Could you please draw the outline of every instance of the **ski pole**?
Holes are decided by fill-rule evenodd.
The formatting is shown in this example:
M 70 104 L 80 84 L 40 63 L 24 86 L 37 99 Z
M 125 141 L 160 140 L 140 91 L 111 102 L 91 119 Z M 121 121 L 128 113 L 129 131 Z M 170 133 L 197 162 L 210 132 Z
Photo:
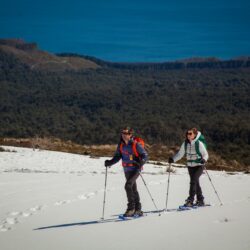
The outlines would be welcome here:
M 204 168 L 208 177 L 215 192 L 215 194 L 216 194 L 221 206 L 223 205 L 217 191 L 216 190 L 213 184 L 209 174 L 208 173 L 207 169 L 206 168 L 204 164 Z
M 148 192 L 155 207 L 157 211 L 159 211 L 152 196 L 145 181 L 141 173 L 139 173 L 141 177 Z
M 105 207 L 106 197 L 106 193 L 107 179 L 107 166 L 106 168 L 105 176 L 105 180 L 104 195 L 103 206 L 103 210 L 101 219 L 104 220 L 104 215 Z
M 170 179 L 171 168 L 171 164 L 169 164 L 168 171 L 169 172 L 168 177 L 167 189 L 166 200 L 166 204 L 165 211 L 167 211 L 168 198 L 169 194 Z

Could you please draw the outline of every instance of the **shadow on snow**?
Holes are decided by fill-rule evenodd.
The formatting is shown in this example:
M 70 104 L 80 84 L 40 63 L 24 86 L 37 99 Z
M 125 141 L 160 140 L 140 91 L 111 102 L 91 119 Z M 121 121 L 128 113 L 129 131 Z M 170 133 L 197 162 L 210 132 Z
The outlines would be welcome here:
M 70 227 L 77 226 L 83 226 L 88 225 L 99 224 L 113 222 L 120 222 L 124 221 L 118 218 L 114 218 L 112 219 L 106 219 L 102 220 L 104 219 L 90 221 L 82 222 L 73 223 L 65 224 L 54 225 L 42 227 L 34 229 L 35 230 L 40 230 L 56 228 Z
M 42 227 L 40 227 L 33 230 L 42 230 L 46 229 L 61 228 L 65 227 L 82 226 L 98 224 L 114 222 L 120 222 L 129 221 L 127 220 L 123 220 L 118 218 L 119 214 L 116 215 L 112 215 L 113 217 L 117 217 L 116 218 L 104 219 L 90 221 L 82 222 L 72 223 L 64 224 L 54 225 Z M 147 215 L 159 213 L 159 214 L 165 211 L 166 210 L 156 210 L 152 211 L 148 211 L 144 212 L 144 215 L 147 216 Z M 168 209 L 167 212 L 176 211 L 176 209 Z

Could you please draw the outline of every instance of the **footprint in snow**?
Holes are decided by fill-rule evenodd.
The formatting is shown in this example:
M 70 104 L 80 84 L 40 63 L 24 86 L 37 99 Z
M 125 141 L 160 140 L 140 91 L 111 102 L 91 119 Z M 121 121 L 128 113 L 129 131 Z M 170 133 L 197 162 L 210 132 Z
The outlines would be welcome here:
M 84 200 L 88 198 L 84 195 L 80 195 L 77 197 L 81 200 Z
M 17 216 L 21 214 L 21 212 L 15 211 L 12 212 L 8 214 L 11 216 Z
M 40 205 L 30 208 L 30 211 L 35 212 L 42 210 L 45 206 Z
M 90 194 L 89 192 L 86 196 L 88 197 L 86 198 L 89 198 L 95 195 L 95 194 L 96 193 L 92 192 Z
M 5 232 L 11 230 L 11 228 L 9 227 L 4 226 L 6 225 L 0 225 L 0 232 Z
M 33 213 L 23 212 L 21 213 L 22 217 L 28 217 L 32 215 L 32 214 Z
M 6 217 L 5 224 L 13 225 L 18 223 L 18 219 L 16 218 L 12 218 L 8 217 L 7 219 Z
M 56 207 L 57 206 L 61 206 L 62 205 L 71 203 L 71 200 L 62 200 L 64 201 L 59 201 L 55 202 Z

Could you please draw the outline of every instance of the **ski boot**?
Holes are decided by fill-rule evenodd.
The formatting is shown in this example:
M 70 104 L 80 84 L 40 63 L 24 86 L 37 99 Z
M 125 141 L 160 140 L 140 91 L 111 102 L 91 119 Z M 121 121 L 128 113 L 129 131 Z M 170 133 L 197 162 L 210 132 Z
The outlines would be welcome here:
M 192 207 L 193 205 L 193 201 L 192 201 L 188 199 L 187 199 L 184 204 L 183 206 L 186 207 Z
M 125 217 L 133 217 L 135 213 L 135 209 L 127 209 L 125 213 L 122 215 Z
M 134 215 L 140 217 L 138 216 L 143 216 L 143 211 L 140 209 L 137 210 L 136 209 Z
M 197 206 L 201 207 L 199 206 L 205 206 L 204 200 L 197 200 L 195 204 L 193 205 Z

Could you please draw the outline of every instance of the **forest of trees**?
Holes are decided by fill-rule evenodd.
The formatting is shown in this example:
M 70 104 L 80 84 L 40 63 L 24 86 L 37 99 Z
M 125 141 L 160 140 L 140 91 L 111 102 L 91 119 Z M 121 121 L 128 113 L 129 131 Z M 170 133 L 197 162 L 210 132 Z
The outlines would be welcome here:
M 53 136 L 83 144 L 109 144 L 118 142 L 120 129 L 125 125 L 130 125 L 150 144 L 159 143 L 167 145 L 178 145 L 182 142 L 185 129 L 195 126 L 200 129 L 208 141 L 209 149 L 219 153 L 224 159 L 234 159 L 246 165 L 250 165 L 250 65 L 249 61 L 230 62 L 226 63 L 221 62 L 203 62 L 193 67 L 186 63 L 179 63 L 177 68 L 168 64 L 122 64 L 106 63 L 100 60 L 94 61 L 103 67 L 90 70 L 55 72 L 32 70 L 13 55 L 0 52 L 0 137 L 16 137 Z

